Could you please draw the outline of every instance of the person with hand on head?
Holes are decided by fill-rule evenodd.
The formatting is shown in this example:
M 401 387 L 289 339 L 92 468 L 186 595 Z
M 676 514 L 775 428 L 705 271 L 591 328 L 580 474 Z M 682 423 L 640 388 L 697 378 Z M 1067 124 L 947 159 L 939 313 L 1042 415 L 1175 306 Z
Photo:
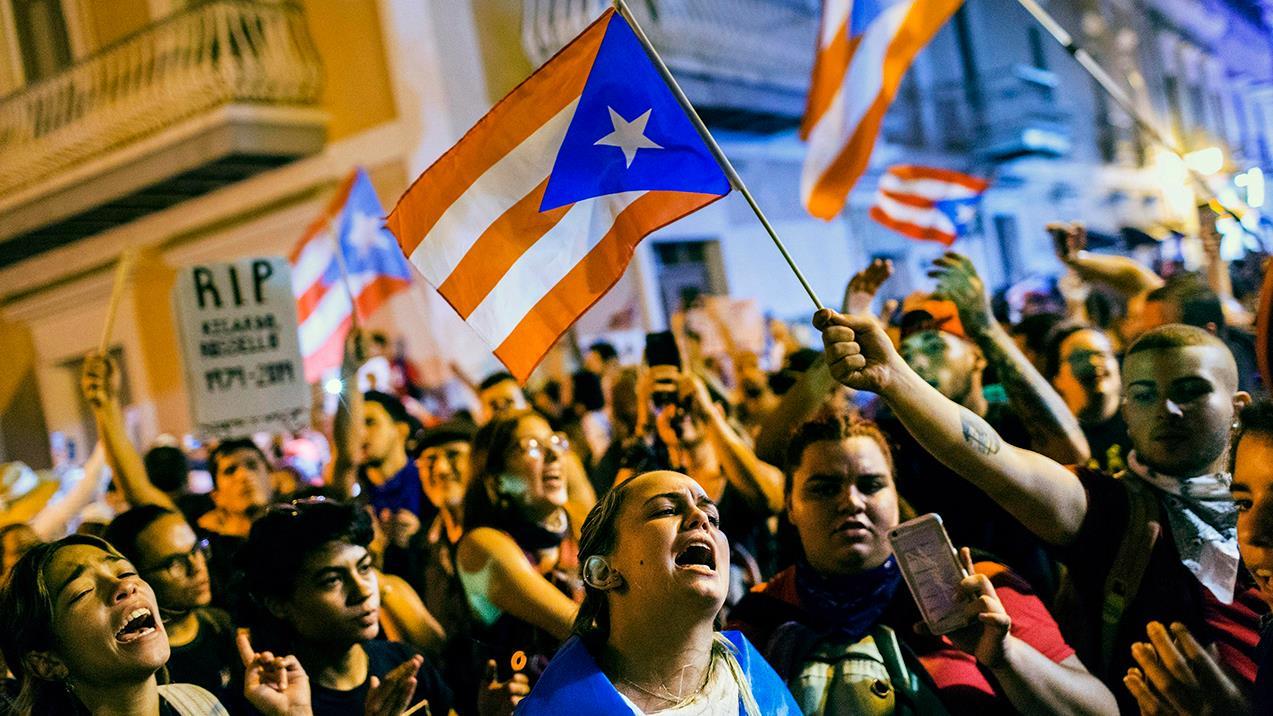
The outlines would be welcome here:
M 171 650 L 167 665 L 169 677 L 174 681 L 194 684 L 208 690 L 230 709 L 236 706 L 242 692 L 230 614 L 212 606 L 212 593 L 208 565 L 209 541 L 200 538 L 180 514 L 156 505 L 142 505 L 118 515 L 105 530 L 104 538 L 137 568 L 138 573 L 152 588 Z
M 1039 454 L 1009 445 L 979 416 L 947 399 L 908 368 L 873 318 L 822 311 L 815 316 L 832 374 L 851 387 L 877 392 L 920 443 L 960 476 L 977 486 L 1053 548 L 1067 569 L 1071 587 L 1058 605 L 1060 624 L 1084 661 L 1115 693 L 1124 709 L 1136 708 L 1130 693 L 1118 687 L 1132 660 L 1130 646 L 1147 622 L 1183 623 L 1205 644 L 1216 643 L 1222 661 L 1246 683 L 1255 679 L 1253 655 L 1259 615 L 1268 611 L 1237 554 L 1236 509 L 1227 497 L 1226 448 L 1238 411 L 1250 397 L 1237 389 L 1237 370 L 1225 345 L 1201 329 L 1171 324 L 1147 333 L 1128 349 L 1123 368 L 1124 413 L 1133 447 L 1123 479 L 1085 468 L 1070 470 Z
M 74 535 L 32 549 L 16 564 L 0 595 L 0 649 L 20 688 L 9 712 L 19 716 L 84 713 L 138 716 L 226 716 L 225 707 L 210 693 L 194 684 L 158 684 L 156 676 L 169 658 L 170 648 L 154 594 L 132 564 L 107 543 L 88 535 Z
M 1143 715 L 1273 713 L 1273 630 L 1267 617 L 1262 622 L 1257 649 L 1258 670 L 1253 690 L 1249 692 L 1202 646 L 1184 624 L 1174 623 L 1168 627 L 1154 621 L 1147 626 L 1148 642 L 1134 643 L 1132 654 L 1139 667 L 1130 668 L 1123 681 L 1136 698 Z M 1230 491 L 1237 510 L 1237 539 L 1243 562 L 1256 581 L 1261 598 L 1273 608 L 1273 402 L 1263 398 L 1243 408 L 1229 455 L 1232 477 Z
M 793 716 L 800 711 L 772 669 L 739 632 L 715 632 L 714 621 L 727 596 L 729 549 L 714 503 L 695 479 L 675 472 L 660 471 L 642 474 L 616 486 L 594 507 L 585 521 L 579 556 L 584 560 L 585 597 L 572 628 L 573 635 L 554 657 L 528 697 L 520 703 L 519 716 L 568 713 L 645 714 L 737 714 L 748 716 Z
M 1003 564 L 987 560 L 974 562 L 967 548 L 960 554 L 966 576 L 959 586 L 976 615 L 971 624 L 942 638 L 912 629 L 921 616 L 904 583 L 887 535 L 911 509 L 899 497 L 891 452 L 884 435 L 872 422 L 834 415 L 801 425 L 790 443 L 785 512 L 798 540 L 796 563 L 744 598 L 731 613 L 731 620 L 751 638 L 789 686 L 805 714 L 879 713 L 913 714 L 1014 713 L 1116 713 L 1114 697 L 1084 666 L 1066 643 L 1040 598 Z

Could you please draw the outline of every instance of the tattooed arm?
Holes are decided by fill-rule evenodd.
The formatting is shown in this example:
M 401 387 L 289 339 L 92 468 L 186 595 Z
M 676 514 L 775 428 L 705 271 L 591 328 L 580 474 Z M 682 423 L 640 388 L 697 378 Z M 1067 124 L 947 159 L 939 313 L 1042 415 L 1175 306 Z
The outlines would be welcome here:
M 1011 337 L 993 317 L 984 285 L 968 257 L 951 252 L 937 259 L 929 275 L 939 280 L 934 296 L 952 301 L 956 306 L 965 331 L 981 350 L 987 361 L 994 368 L 1014 410 L 1028 430 L 1034 450 L 1063 464 L 1083 464 L 1090 456 L 1089 446 L 1078 422 L 1062 398 L 1021 352 Z
M 1076 476 L 1062 465 L 1040 454 L 1005 444 L 985 420 L 942 395 L 905 364 L 878 322 L 868 316 L 850 316 L 823 309 L 815 317 L 815 325 L 822 331 L 827 363 L 834 378 L 849 387 L 878 393 L 921 445 L 951 469 L 980 489 L 1040 538 L 1054 544 L 1064 545 L 1073 542 L 1087 512 L 1087 494 Z

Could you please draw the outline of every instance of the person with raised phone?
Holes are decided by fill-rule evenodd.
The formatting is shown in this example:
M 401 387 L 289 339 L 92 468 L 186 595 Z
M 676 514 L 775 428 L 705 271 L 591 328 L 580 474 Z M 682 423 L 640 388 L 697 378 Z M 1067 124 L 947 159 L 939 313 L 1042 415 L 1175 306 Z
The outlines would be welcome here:
M 1237 368 L 1225 345 L 1204 330 L 1171 324 L 1145 333 L 1127 349 L 1123 375 L 1123 409 L 1133 447 L 1123 479 L 1086 468 L 1069 469 L 1037 453 L 1007 445 L 980 417 L 948 400 L 906 366 L 878 322 L 869 316 L 846 315 L 823 309 L 814 316 L 814 325 L 822 332 L 827 362 L 834 378 L 851 388 L 877 392 L 917 440 L 951 469 L 974 484 L 1048 544 L 1069 568 L 1058 620 L 1085 663 L 1113 689 L 1125 711 L 1136 708 L 1133 696 L 1119 685 L 1132 663 L 1131 647 L 1149 622 L 1182 623 L 1205 644 L 1216 644 L 1222 664 L 1248 685 L 1255 677 L 1254 651 L 1259 615 L 1267 611 L 1237 554 L 1236 510 L 1228 496 L 1226 446 L 1238 412 L 1251 398 L 1237 389 Z

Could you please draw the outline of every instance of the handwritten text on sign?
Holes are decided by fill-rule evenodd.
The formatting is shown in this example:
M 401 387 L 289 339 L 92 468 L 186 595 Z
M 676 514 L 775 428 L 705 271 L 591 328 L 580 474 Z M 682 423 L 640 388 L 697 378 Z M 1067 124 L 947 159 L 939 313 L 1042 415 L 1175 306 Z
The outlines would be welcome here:
M 298 343 L 296 307 L 291 287 L 289 266 L 283 257 L 243 259 L 232 263 L 197 265 L 181 271 L 175 290 L 175 303 L 196 432 L 204 435 L 225 437 L 298 429 L 307 426 L 311 396 L 303 377 L 303 366 Z

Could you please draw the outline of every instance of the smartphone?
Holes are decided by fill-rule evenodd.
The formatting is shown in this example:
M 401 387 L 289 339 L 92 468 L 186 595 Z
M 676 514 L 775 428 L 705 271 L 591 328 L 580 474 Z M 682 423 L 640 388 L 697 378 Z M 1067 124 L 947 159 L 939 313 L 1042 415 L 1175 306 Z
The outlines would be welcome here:
M 975 612 L 970 608 L 971 600 L 959 590 L 959 582 L 967 576 L 959 561 L 939 515 L 930 513 L 899 525 L 888 533 L 888 538 L 905 580 L 930 631 L 936 635 L 945 634 L 968 625 L 975 619 Z
M 645 356 L 645 361 L 648 366 L 669 365 L 681 368 L 681 356 L 673 333 L 669 331 L 650 333 L 646 335 Z

